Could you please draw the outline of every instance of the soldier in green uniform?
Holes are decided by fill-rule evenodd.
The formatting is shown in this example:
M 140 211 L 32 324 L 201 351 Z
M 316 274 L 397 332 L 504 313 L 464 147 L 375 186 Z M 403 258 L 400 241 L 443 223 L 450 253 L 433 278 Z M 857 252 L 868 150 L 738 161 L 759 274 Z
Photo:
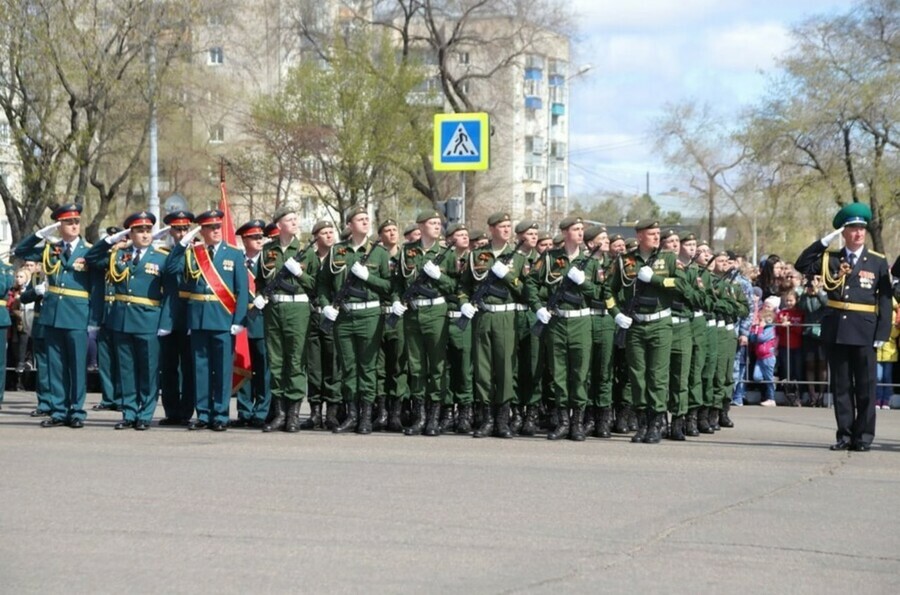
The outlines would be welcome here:
M 443 402 L 443 387 L 448 339 L 447 296 L 456 290 L 456 282 L 448 274 L 447 260 L 436 263 L 437 257 L 448 249 L 439 242 L 442 232 L 441 215 L 435 211 L 423 211 L 416 219 L 420 232 L 420 239 L 403 245 L 401 249 L 399 275 L 395 278 L 397 283 L 396 294 L 401 296 L 423 272 L 429 279 L 421 285 L 421 292 L 407 305 L 396 299 L 391 306 L 392 313 L 404 318 L 409 370 L 409 385 L 412 402 L 413 419 L 411 425 L 403 431 L 407 435 L 417 435 L 423 433 L 427 436 L 436 436 L 440 434 L 441 409 Z
M 624 346 L 619 346 L 614 343 L 613 350 L 613 378 L 612 395 L 614 424 L 612 432 L 618 434 L 625 434 L 637 430 L 637 422 L 631 398 L 631 392 L 628 369 Z M 628 250 L 625 238 L 619 234 L 615 234 L 609 238 L 610 242 L 609 255 L 611 260 L 614 264 L 620 255 L 625 254 Z M 613 266 L 611 264 L 607 274 L 607 288 L 611 287 L 611 279 L 609 275 Z M 616 332 L 614 328 L 614 337 Z
M 490 239 L 485 231 L 479 230 L 473 230 L 470 234 L 470 251 L 485 247 L 490 241 Z
M 692 288 L 693 297 L 688 304 L 691 309 L 690 320 L 691 353 L 687 384 L 687 414 L 685 418 L 683 435 L 695 437 L 699 435 L 698 424 L 698 411 L 703 405 L 703 384 L 702 373 L 706 358 L 708 328 L 705 312 L 711 309 L 710 302 L 711 279 L 706 267 L 709 257 L 709 250 L 698 250 L 696 237 L 693 233 L 685 232 L 680 237 L 678 265 L 683 271 L 687 285 Z
M 401 417 L 404 406 L 408 404 L 410 396 L 408 381 L 408 367 L 405 326 L 404 321 L 401 317 L 393 328 L 385 326 L 377 361 L 377 385 L 376 412 L 373 430 L 379 431 L 385 428 L 392 432 L 403 432 Z M 384 248 L 388 252 L 392 285 L 398 285 L 400 276 L 401 246 L 399 242 L 399 232 L 396 220 L 387 219 L 378 226 L 379 237 Z M 381 304 L 384 316 L 390 316 L 392 299 L 384 299 Z M 383 418 L 383 412 L 387 408 L 389 412 L 386 424 Z
M 102 309 L 102 277 L 98 278 L 88 266 L 85 258 L 91 246 L 80 237 L 80 227 L 82 206 L 78 204 L 64 204 L 53 210 L 52 217 L 56 222 L 25 238 L 14 250 L 15 256 L 24 260 L 40 260 L 47 280 L 39 323 L 45 327 L 48 356 L 50 403 L 50 418 L 41 422 L 41 427 L 54 427 L 66 424 L 72 428 L 82 428 L 86 414 L 83 408 L 86 392 L 87 329 L 97 327 Z M 46 240 L 55 229 L 59 230 L 61 241 L 53 242 Z
M 557 427 L 546 437 L 552 441 L 567 437 L 575 441 L 584 441 L 583 418 L 587 400 L 588 371 L 591 357 L 592 326 L 590 302 L 595 296 L 598 261 L 582 250 L 584 227 L 582 218 L 571 216 L 563 219 L 559 226 L 565 238 L 562 247 L 549 250 L 540 256 L 526 280 L 526 296 L 538 321 L 546 326 L 548 352 L 557 412 Z
M 590 375 L 588 402 L 593 414 L 593 424 L 585 423 L 585 434 L 603 438 L 611 437 L 612 412 L 613 362 L 615 325 L 613 318 L 618 309 L 609 288 L 608 275 L 614 261 L 609 252 L 609 242 L 607 230 L 601 226 L 592 226 L 585 230 L 584 239 L 588 249 L 599 248 L 594 257 L 597 261 L 594 281 L 595 289 L 590 301 L 592 328 L 592 341 Z
M 709 425 L 714 430 L 719 430 L 720 415 L 724 408 L 730 405 L 732 390 L 734 383 L 733 365 L 738 343 L 736 324 L 739 318 L 749 315 L 749 305 L 742 289 L 735 279 L 738 270 L 732 268 L 733 261 L 725 250 L 717 254 L 714 261 L 714 272 L 716 276 L 713 285 L 716 301 L 714 309 L 717 315 L 717 356 L 713 387 L 713 396 L 708 415 Z
M 512 408 L 510 427 L 514 434 L 518 434 L 522 428 L 529 406 L 534 408 L 533 417 L 525 435 L 534 435 L 532 428 L 536 429 L 537 409 L 541 396 L 539 376 L 536 376 L 541 368 L 541 339 L 530 333 L 536 319 L 534 313 L 524 301 L 517 304 L 516 317 L 517 353 L 514 380 L 516 384 L 516 401 Z M 522 243 L 519 251 L 525 259 L 524 272 L 526 278 L 539 255 L 536 249 L 539 235 L 538 224 L 530 220 L 522 220 L 515 227 L 517 243 Z
M 470 254 L 468 231 L 464 224 L 455 224 L 448 227 L 446 233 L 447 241 L 453 243 L 452 260 L 448 259 L 447 274 L 454 280 L 454 295 L 447 296 L 448 304 L 448 330 L 447 363 L 445 367 L 445 406 L 451 408 L 455 405 L 458 410 L 455 429 L 457 434 L 469 434 L 472 430 L 473 419 L 472 348 L 472 325 L 468 325 L 465 329 L 460 329 L 456 323 L 462 315 L 459 309 L 458 286 Z
M 252 374 L 250 380 L 243 383 L 237 392 L 237 420 L 231 424 L 234 427 L 264 428 L 271 402 L 269 378 L 270 376 L 264 328 L 264 314 L 255 308 L 253 301 L 259 293 L 256 279 L 260 275 L 262 259 L 261 254 L 265 241 L 264 230 L 266 223 L 258 218 L 245 223 L 236 230 L 236 235 L 241 238 L 244 249 L 244 264 L 247 269 L 251 303 L 247 321 L 247 335 L 251 368 Z
M 516 303 L 520 300 L 524 289 L 524 259 L 509 242 L 513 230 L 509 213 L 492 214 L 488 220 L 491 239 L 489 244 L 471 253 L 468 265 L 463 273 L 459 294 L 461 314 L 470 320 L 474 318 L 473 335 L 473 355 L 475 390 L 475 400 L 482 409 L 481 424 L 472 435 L 477 438 L 491 435 L 496 417 L 496 435 L 503 438 L 513 438 L 509 425 L 511 404 L 514 398 L 515 318 Z M 469 302 L 480 285 L 488 282 L 491 290 L 479 304 Z
M 419 240 L 421 236 L 421 233 L 417 223 L 410 223 L 404 228 L 403 233 L 404 238 L 405 242 L 413 242 Z
M 310 294 L 315 287 L 318 263 L 311 249 L 297 259 L 303 248 L 297 236 L 299 225 L 297 215 L 292 209 L 282 208 L 274 214 L 273 221 L 279 229 L 279 238 L 265 247 L 256 281 L 258 292 L 253 305 L 264 314 L 264 333 L 269 363 L 271 396 L 270 419 L 263 427 L 264 432 L 283 430 L 293 433 L 300 430 L 300 409 L 307 390 L 306 355 L 308 329 L 311 313 Z M 276 284 L 268 301 L 261 292 L 270 284 Z
M 370 221 L 366 207 L 356 206 L 347 213 L 347 221 L 350 234 L 348 239 L 333 246 L 323 262 L 317 278 L 317 297 L 324 317 L 333 322 L 338 368 L 347 416 L 333 432 L 343 433 L 355 430 L 362 435 L 371 433 L 372 405 L 376 395 L 376 365 L 384 324 L 380 301 L 389 297 L 392 291 L 389 257 L 386 249 L 369 241 Z M 345 282 L 350 284 L 345 303 L 333 304 L 333 300 L 340 294 Z
M 717 300 L 714 289 L 715 278 L 712 269 L 714 265 L 714 256 L 706 241 L 698 243 L 698 256 L 697 261 L 701 268 L 701 279 L 706 288 L 706 295 L 708 307 L 705 311 L 705 318 L 707 323 L 706 346 L 706 355 L 701 374 L 702 386 L 702 405 L 697 412 L 697 426 L 699 434 L 713 434 L 715 431 L 709 423 L 713 401 L 713 386 L 718 363 L 719 337 L 718 331 L 719 319 Z
M 122 419 L 114 428 L 118 430 L 132 428 L 143 431 L 149 429 L 158 399 L 160 337 L 171 333 L 171 319 L 169 314 L 163 312 L 163 295 L 165 266 L 168 255 L 152 246 L 155 217 L 151 212 L 142 211 L 126 217 L 123 230 L 110 235 L 90 249 L 86 257 L 89 265 L 105 273 L 113 291 L 113 301 L 107 313 L 106 326 L 113 335 L 112 343 L 115 347 L 116 379 L 119 385 Z
M 308 380 L 308 397 L 311 412 L 310 416 L 300 427 L 304 430 L 325 428 L 332 431 L 338 424 L 338 410 L 341 403 L 339 384 L 336 374 L 336 367 L 333 334 L 324 332 L 320 329 L 321 319 L 321 310 L 317 306 L 312 310 L 308 331 L 308 345 L 306 349 Z M 316 274 L 321 270 L 321 264 L 335 242 L 336 235 L 333 223 L 327 220 L 319 220 L 313 226 L 312 233 L 316 240 L 314 247 L 314 255 L 317 261 Z M 323 425 L 323 402 L 326 406 L 325 419 Z
M 635 227 L 638 245 L 636 249 L 619 258 L 614 265 L 611 275 L 612 290 L 618 304 L 627 304 L 626 314 L 620 311 L 615 317 L 616 325 L 627 331 L 626 348 L 633 403 L 638 413 L 638 429 L 631 442 L 659 443 L 667 405 L 669 386 L 669 356 L 672 338 L 671 304 L 675 296 L 676 277 L 682 276 L 676 266 L 676 254 L 660 251 L 660 234 L 658 221 L 637 221 Z

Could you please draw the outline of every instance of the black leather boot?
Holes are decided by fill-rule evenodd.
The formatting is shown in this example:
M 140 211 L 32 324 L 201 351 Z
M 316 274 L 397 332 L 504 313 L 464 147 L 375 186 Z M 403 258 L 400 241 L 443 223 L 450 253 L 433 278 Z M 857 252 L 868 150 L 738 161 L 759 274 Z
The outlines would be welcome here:
M 557 415 L 558 423 L 555 429 L 547 435 L 547 440 L 557 440 L 568 437 L 570 430 L 569 412 L 567 408 L 557 408 Z
M 296 433 L 301 429 L 300 412 L 302 405 L 302 400 L 299 399 L 295 400 L 288 400 L 287 405 L 285 431 L 291 433 Z
M 697 409 L 697 423 L 699 434 L 713 434 L 714 430 L 709 426 L 709 416 L 708 412 L 709 408 L 705 407 L 701 407 Z
M 726 428 L 733 428 L 734 424 L 729 415 L 730 407 L 731 404 L 730 401 L 726 401 L 720 413 L 718 422 L 721 427 Z
M 370 434 L 373 430 L 373 403 L 363 401 L 360 406 L 359 419 L 358 424 L 356 429 L 356 433 L 364 435 Z
M 372 431 L 380 432 L 386 429 L 388 421 L 388 413 L 386 403 L 386 397 L 382 395 L 376 398 L 373 409 Z
M 337 414 L 340 406 L 338 403 L 332 403 L 330 402 L 326 404 L 325 429 L 332 431 L 339 426 L 338 418 Z
M 299 427 L 300 430 L 312 430 L 322 427 L 322 403 L 310 403 L 310 415 Z
M 346 410 L 346 416 L 342 423 L 335 428 L 332 433 L 338 433 L 338 434 L 351 432 L 355 431 L 359 421 L 358 414 L 357 405 L 355 401 L 344 403 Z
M 511 405 L 511 416 L 509 424 L 509 428 L 513 435 L 517 435 L 520 433 L 524 420 L 524 413 L 523 415 L 524 406 L 520 405 Z
M 473 416 L 473 409 L 472 404 L 459 405 L 459 411 L 455 431 L 458 434 L 468 434 L 472 432 Z
M 645 410 L 636 411 L 636 416 L 637 428 L 636 433 L 632 436 L 631 441 L 633 443 L 639 443 L 643 442 L 645 437 L 648 432 L 648 412 Z
M 628 423 L 631 413 L 631 408 L 629 404 L 624 404 L 616 408 L 616 417 L 612 432 L 618 434 L 626 434 L 629 432 Z
M 483 404 L 481 407 L 482 414 L 481 415 L 481 424 L 477 427 L 473 433 L 473 438 L 481 438 L 490 436 L 493 430 L 494 422 L 492 406 L 489 404 Z
M 520 434 L 524 436 L 534 436 L 537 432 L 538 427 L 539 409 L 539 405 L 529 405 L 526 409 L 524 421 L 521 429 Z
M 719 423 L 719 417 L 720 409 L 715 407 L 708 409 L 708 422 L 710 427 L 714 432 L 721 430 Z
M 583 421 L 585 410 L 583 407 L 578 407 L 573 409 L 571 419 L 571 427 L 569 435 L 569 438 L 574 441 L 584 441 L 586 438 L 586 433 L 583 425 Z
M 497 437 L 506 439 L 513 438 L 514 435 L 510 428 L 511 405 L 509 403 L 505 403 L 498 408 L 496 424 L 496 433 Z
M 597 416 L 597 408 L 589 405 L 584 409 L 583 424 L 583 428 L 585 436 L 590 436 L 594 434 Z
M 390 399 L 389 408 L 389 419 L 387 429 L 390 432 L 394 432 L 399 433 L 403 432 L 403 428 L 401 416 L 403 403 L 400 397 L 394 397 Z
M 426 425 L 424 431 L 424 435 L 429 436 L 438 436 L 440 433 L 440 422 L 441 406 L 439 402 L 430 402 L 428 408 L 428 412 Z
M 672 440 L 679 441 L 683 441 L 686 439 L 684 431 L 685 421 L 685 416 L 674 416 L 671 422 L 668 437 Z
M 286 421 L 286 403 L 287 399 L 283 398 L 273 398 L 270 408 L 270 421 L 265 424 L 262 430 L 264 432 L 278 431 L 284 429 Z
M 633 432 L 637 431 L 639 427 L 638 412 L 632 405 L 629 409 L 630 414 L 627 420 L 629 432 Z
M 599 438 L 611 438 L 611 427 L 610 429 L 612 413 L 610 407 L 601 407 L 598 411 L 598 418 L 594 435 Z
M 643 440 L 644 443 L 649 444 L 655 444 L 660 442 L 662 433 L 662 428 L 666 413 L 657 413 L 652 411 L 647 413 L 647 430 Z
M 451 404 L 449 405 L 443 405 L 441 408 L 441 414 L 439 426 L 439 433 L 452 433 L 455 426 L 454 406 Z
M 404 429 L 404 434 L 408 436 L 420 435 L 425 427 L 426 419 L 425 403 L 423 399 L 412 399 L 412 414 L 413 418 L 410 426 Z
M 700 434 L 698 427 L 698 411 L 696 407 L 688 411 L 685 426 L 685 436 L 696 437 Z

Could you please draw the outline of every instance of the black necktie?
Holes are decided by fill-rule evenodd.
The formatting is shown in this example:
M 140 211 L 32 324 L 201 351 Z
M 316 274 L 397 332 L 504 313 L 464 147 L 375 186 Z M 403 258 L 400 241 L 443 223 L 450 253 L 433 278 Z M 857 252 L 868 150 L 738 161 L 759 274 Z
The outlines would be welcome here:
M 856 257 L 855 253 L 851 252 L 848 251 L 848 255 L 847 258 L 848 262 L 851 267 L 851 268 L 855 266 L 856 258 Z
M 64 242 L 64 250 L 63 254 L 65 258 L 65 259 L 69 259 L 71 255 L 71 246 L 68 242 Z
M 252 270 L 253 268 L 253 260 L 249 258 L 247 258 L 246 261 L 246 266 L 248 270 Z
M 215 250 L 214 246 L 212 245 L 208 245 L 207 248 L 208 253 L 211 261 L 214 260 Z
M 139 264 L 140 260 L 141 251 L 140 249 L 136 249 L 135 254 L 133 260 L 133 264 L 136 268 Z

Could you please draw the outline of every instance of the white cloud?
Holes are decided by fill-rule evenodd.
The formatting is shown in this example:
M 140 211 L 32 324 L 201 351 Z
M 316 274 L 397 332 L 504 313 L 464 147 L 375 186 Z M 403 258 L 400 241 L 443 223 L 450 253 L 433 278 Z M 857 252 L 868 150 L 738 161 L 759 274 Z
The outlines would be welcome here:
M 705 44 L 710 68 L 736 70 L 764 70 L 772 67 L 776 57 L 784 54 L 790 46 L 791 42 L 787 28 L 783 24 L 773 23 L 743 23 L 724 30 L 714 30 L 708 33 Z
M 578 16 L 579 25 L 586 30 L 597 28 L 613 30 L 622 28 L 643 30 L 675 27 L 704 20 L 714 13 L 722 12 L 722 2 L 715 0 L 644 0 L 640 2 L 608 2 L 601 0 L 573 0 L 572 5 Z

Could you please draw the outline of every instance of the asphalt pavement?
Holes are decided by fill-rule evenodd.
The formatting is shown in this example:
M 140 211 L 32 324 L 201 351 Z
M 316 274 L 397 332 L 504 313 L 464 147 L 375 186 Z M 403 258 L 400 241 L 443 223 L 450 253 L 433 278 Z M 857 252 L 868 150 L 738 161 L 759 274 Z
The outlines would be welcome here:
M 732 409 L 736 428 L 679 443 L 632 445 L 626 436 L 578 443 L 531 438 L 477 440 L 467 436 L 409 437 L 394 434 L 338 435 L 322 432 L 264 434 L 257 430 L 232 429 L 224 433 L 155 427 L 145 432 L 112 430 L 119 414 L 90 412 L 84 429 L 42 428 L 27 413 L 35 406 L 32 394 L 8 392 L 0 416 L 0 593 L 558 593 L 581 592 L 696 593 L 900 593 L 900 523 L 895 499 L 900 498 L 900 411 L 879 411 L 875 447 L 868 453 L 830 452 L 834 422 L 830 409 L 744 407 Z

